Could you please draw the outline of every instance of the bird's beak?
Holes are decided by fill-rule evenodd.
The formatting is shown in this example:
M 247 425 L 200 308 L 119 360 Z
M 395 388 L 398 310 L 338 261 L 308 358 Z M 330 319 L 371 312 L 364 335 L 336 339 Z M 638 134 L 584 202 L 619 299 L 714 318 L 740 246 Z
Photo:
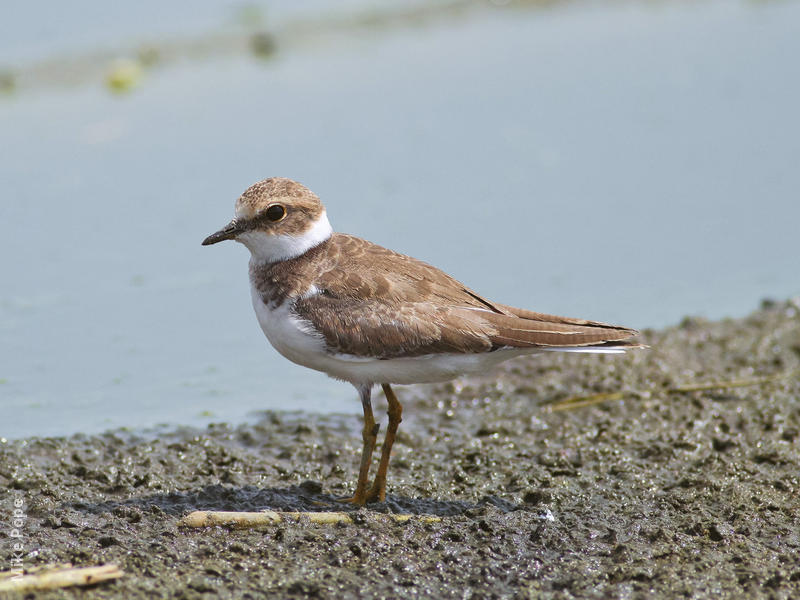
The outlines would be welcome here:
M 244 228 L 234 219 L 222 229 L 210 235 L 202 241 L 203 246 L 215 244 L 219 242 L 231 239 L 235 239 L 237 235 L 243 232 Z

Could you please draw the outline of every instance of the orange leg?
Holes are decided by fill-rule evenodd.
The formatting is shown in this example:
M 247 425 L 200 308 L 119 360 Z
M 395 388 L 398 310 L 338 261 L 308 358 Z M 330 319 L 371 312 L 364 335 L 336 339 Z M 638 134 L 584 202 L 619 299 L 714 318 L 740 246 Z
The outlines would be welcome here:
M 359 393 L 361 398 L 364 416 L 364 425 L 362 433 L 362 438 L 363 442 L 361 460 L 358 479 L 354 496 L 343 501 L 357 504 L 362 506 L 366 503 L 368 491 L 367 487 L 369 471 L 371 464 L 372 456 L 377 440 L 380 425 L 375 422 L 372 409 L 371 400 L 371 386 L 363 386 L 359 388 Z
M 388 404 L 388 409 L 387 413 L 389 418 L 387 430 L 382 448 L 381 456 L 378 470 L 373 483 L 366 495 L 366 500 L 370 502 L 377 501 L 384 502 L 386 493 L 386 480 L 391 450 L 396 437 L 397 430 L 402 420 L 402 407 L 389 384 L 382 384 L 382 388 L 385 394 Z

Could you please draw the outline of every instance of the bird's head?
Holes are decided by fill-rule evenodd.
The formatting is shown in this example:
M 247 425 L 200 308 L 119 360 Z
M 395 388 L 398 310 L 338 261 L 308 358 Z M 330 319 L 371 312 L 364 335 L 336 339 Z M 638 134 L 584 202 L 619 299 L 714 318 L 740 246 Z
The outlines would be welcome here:
M 210 245 L 226 240 L 233 240 L 241 243 L 249 249 L 254 260 L 258 262 L 274 262 L 296 257 L 329 238 L 332 232 L 324 207 L 318 197 L 305 186 L 286 178 L 268 178 L 249 187 L 236 201 L 234 219 L 223 228 L 207 237 L 201 244 Z

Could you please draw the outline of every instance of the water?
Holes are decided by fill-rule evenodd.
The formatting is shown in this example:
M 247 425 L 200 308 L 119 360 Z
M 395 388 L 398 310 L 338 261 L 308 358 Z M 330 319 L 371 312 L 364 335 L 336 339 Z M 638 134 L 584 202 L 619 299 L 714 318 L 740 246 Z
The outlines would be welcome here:
M 242 52 L 180 61 L 149 72 L 140 88 L 125 96 L 111 95 L 99 81 L 19 90 L 0 100 L 2 202 L 0 206 L 0 437 L 99 431 L 111 427 L 246 419 L 250 411 L 268 408 L 359 412 L 353 388 L 286 362 L 267 345 L 251 312 L 246 272 L 247 251 L 235 243 L 203 248 L 200 240 L 230 220 L 235 197 L 252 182 L 274 174 L 296 178 L 321 195 L 335 229 L 356 234 L 434 263 L 492 299 L 538 310 L 644 327 L 671 324 L 687 313 L 717 318 L 747 313 L 765 296 L 781 298 L 800 294 L 797 242 L 800 136 L 796 112 L 800 96 L 795 57 L 800 56 L 800 3 L 700 2 L 696 3 L 596 3 L 521 9 L 476 8 L 454 15 L 372 29 L 363 27 L 294 40 L 265 62 Z M 73 13 L 69 36 L 12 26 L 14 36 L 0 36 L 0 63 L 25 65 L 62 52 L 80 54 L 124 34 L 133 43 L 172 31 L 188 36 L 230 16 L 231 3 L 200 2 L 188 23 L 177 9 L 154 24 L 130 7 L 104 7 L 106 28 L 91 27 L 89 0 L 84 15 Z M 19 16 L 20 24 L 33 21 L 34 6 Z M 272 10 L 280 18 L 306 18 L 286 10 Z

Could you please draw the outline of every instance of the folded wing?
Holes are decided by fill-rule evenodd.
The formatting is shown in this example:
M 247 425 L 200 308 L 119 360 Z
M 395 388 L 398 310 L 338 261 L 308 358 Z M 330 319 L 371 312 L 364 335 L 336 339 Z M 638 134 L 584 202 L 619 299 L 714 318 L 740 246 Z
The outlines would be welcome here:
M 494 303 L 482 297 L 442 271 L 430 265 L 351 236 L 336 234 L 327 250 L 331 258 L 316 264 L 327 265 L 315 273 L 317 293 L 297 299 L 293 308 L 297 316 L 309 322 L 324 338 L 331 351 L 358 357 L 389 358 L 446 353 L 482 353 L 507 348 L 525 348 L 549 350 L 631 348 L 639 345 L 631 339 L 638 333 L 632 329 L 591 321 L 544 314 Z

